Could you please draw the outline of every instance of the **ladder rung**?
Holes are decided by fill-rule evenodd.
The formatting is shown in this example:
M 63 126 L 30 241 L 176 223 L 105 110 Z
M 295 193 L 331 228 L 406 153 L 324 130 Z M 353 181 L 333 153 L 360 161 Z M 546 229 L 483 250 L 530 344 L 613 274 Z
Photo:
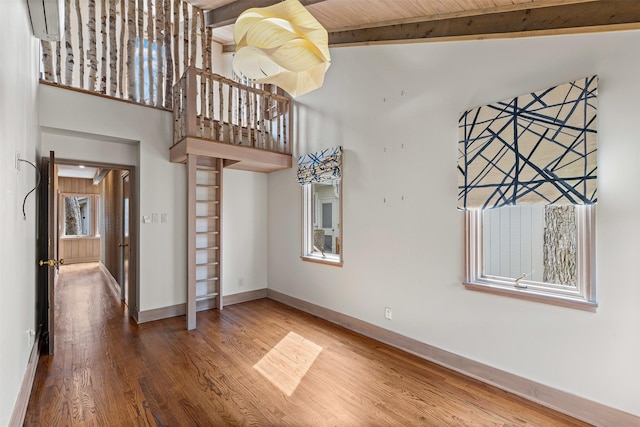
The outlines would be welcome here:
M 212 293 L 199 296 L 196 296 L 196 301 L 198 301 L 210 299 L 214 298 L 218 296 L 218 295 L 217 291 L 216 293 Z
M 211 173 L 217 173 L 219 172 L 216 167 L 205 166 L 201 165 L 196 165 L 196 169 L 204 172 L 205 171 Z
M 209 235 L 214 234 L 212 235 L 219 234 L 219 231 L 205 231 L 203 232 L 196 232 L 197 235 Z
M 202 263 L 196 263 L 196 267 L 203 267 L 208 266 L 217 265 L 220 263 L 216 261 L 212 262 Z
M 196 184 L 196 187 L 209 188 L 219 188 L 219 185 L 213 184 Z
M 218 277 L 213 277 L 215 278 L 200 279 L 196 279 L 195 282 L 197 283 L 208 282 L 217 281 L 218 279 Z
M 196 251 L 213 250 L 217 250 L 220 248 L 217 246 L 213 246 L 211 247 L 196 247 Z
M 201 215 L 196 215 L 196 218 L 205 219 L 203 218 L 210 219 L 219 219 L 219 216 L 215 216 Z
M 201 200 L 196 199 L 196 203 L 209 203 L 218 204 L 221 203 L 217 200 L 211 200 L 207 199 Z

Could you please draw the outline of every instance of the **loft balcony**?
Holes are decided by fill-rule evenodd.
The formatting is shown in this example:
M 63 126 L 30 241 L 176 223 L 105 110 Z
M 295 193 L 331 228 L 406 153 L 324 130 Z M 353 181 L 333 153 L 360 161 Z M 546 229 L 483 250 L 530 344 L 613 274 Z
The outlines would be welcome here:
M 262 172 L 271 172 L 289 168 L 292 164 L 289 121 L 291 100 L 285 96 L 263 89 L 241 84 L 225 77 L 199 69 L 190 66 L 173 88 L 173 104 L 174 126 L 173 145 L 170 150 L 170 161 L 177 163 L 185 163 L 189 154 L 224 159 L 224 166 L 233 169 Z

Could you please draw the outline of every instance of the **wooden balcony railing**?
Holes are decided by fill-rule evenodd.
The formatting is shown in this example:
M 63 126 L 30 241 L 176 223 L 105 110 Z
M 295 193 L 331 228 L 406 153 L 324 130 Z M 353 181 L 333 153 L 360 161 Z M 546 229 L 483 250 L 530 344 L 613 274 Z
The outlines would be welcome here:
M 198 138 L 216 142 L 256 148 L 277 153 L 291 154 L 289 139 L 289 116 L 291 100 L 285 96 L 242 84 L 214 73 L 190 67 L 173 87 L 174 146 L 186 138 Z

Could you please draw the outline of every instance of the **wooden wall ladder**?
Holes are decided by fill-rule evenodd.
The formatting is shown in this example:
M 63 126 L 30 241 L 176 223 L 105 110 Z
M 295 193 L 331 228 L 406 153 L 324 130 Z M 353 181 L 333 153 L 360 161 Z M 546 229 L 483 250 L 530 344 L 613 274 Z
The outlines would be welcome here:
M 213 308 L 222 309 L 221 263 L 222 197 L 222 171 L 224 164 L 223 159 L 217 158 L 187 154 L 187 161 L 188 176 L 187 180 L 188 192 L 187 209 L 188 227 L 187 252 L 188 256 L 187 309 L 187 330 L 196 329 L 196 312 Z

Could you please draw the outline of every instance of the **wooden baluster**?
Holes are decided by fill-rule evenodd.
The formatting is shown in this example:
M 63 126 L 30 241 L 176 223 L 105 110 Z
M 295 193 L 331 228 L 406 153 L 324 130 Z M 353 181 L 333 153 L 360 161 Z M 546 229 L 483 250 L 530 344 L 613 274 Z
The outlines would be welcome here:
M 283 152 L 286 153 L 290 153 L 290 148 L 288 144 L 288 121 L 290 116 L 289 111 L 290 105 L 290 101 L 287 99 L 284 104 L 283 116 Z M 286 117 L 284 114 L 286 111 Z
M 258 147 L 258 116 L 257 99 L 256 93 L 252 91 L 251 94 L 251 126 L 248 131 L 251 132 L 251 147 Z
M 277 118 L 277 140 L 278 150 L 282 152 L 281 145 L 281 140 L 282 118 L 282 111 L 281 109 L 282 103 L 280 99 L 278 99 L 277 104 L 277 112 L 276 110 Z
M 219 130 L 219 140 L 224 141 L 224 123 L 223 116 L 224 109 L 223 86 L 223 82 L 219 80 L 217 82 L 218 86 L 219 108 L 218 115 L 219 125 L 220 123 Z M 231 141 L 226 141 L 229 142 Z
M 253 129 L 254 139 L 253 137 L 255 147 L 259 147 L 261 145 L 259 132 L 260 126 L 259 109 L 260 101 L 259 96 L 257 92 L 252 92 L 253 110 Z
M 199 137 L 205 137 L 204 129 L 207 118 L 206 100 L 207 96 L 206 79 L 206 75 L 199 73 L 200 81 L 200 88 L 199 92 L 200 102 L 200 132 Z M 210 122 L 211 127 L 214 124 Z
M 256 140 L 254 138 L 254 132 L 255 126 L 254 115 L 255 111 L 254 100 L 254 94 L 247 89 L 248 99 L 248 108 L 247 129 L 249 145 L 255 148 L 256 144 Z
M 265 146 L 264 123 L 264 95 L 258 91 L 256 94 L 256 110 L 257 119 L 256 128 L 257 138 L 257 142 L 262 149 L 265 149 L 266 145 Z
M 186 78 L 186 95 L 185 97 L 186 101 L 185 106 L 186 128 L 186 136 L 197 136 L 197 77 L 195 69 L 189 69 L 185 72 Z
M 217 135 L 216 135 L 214 127 L 215 120 L 214 109 L 214 89 L 213 85 L 214 83 L 213 76 L 209 74 L 208 77 L 208 86 L 209 90 L 208 103 L 209 108 L 210 128 L 210 139 L 215 139 Z M 221 125 L 222 125 L 220 120 L 218 120 L 218 125 L 221 130 Z
M 271 113 L 270 108 L 271 102 L 271 98 L 268 94 L 264 98 L 263 120 L 265 124 L 264 127 L 264 136 L 268 144 L 268 149 L 273 149 L 273 146 L 271 132 Z
M 243 116 L 242 109 L 243 111 L 242 105 L 246 103 L 243 102 L 243 94 L 240 86 L 237 86 L 237 93 L 238 93 L 236 101 L 237 103 L 237 110 L 238 132 L 238 144 L 243 144 L 243 130 L 242 132 L 243 124 Z
M 234 121 L 232 116 L 233 106 L 233 86 L 229 84 L 228 93 L 227 118 L 229 129 L 230 139 L 230 143 L 234 144 L 238 142 L 236 142 L 236 137 Z

